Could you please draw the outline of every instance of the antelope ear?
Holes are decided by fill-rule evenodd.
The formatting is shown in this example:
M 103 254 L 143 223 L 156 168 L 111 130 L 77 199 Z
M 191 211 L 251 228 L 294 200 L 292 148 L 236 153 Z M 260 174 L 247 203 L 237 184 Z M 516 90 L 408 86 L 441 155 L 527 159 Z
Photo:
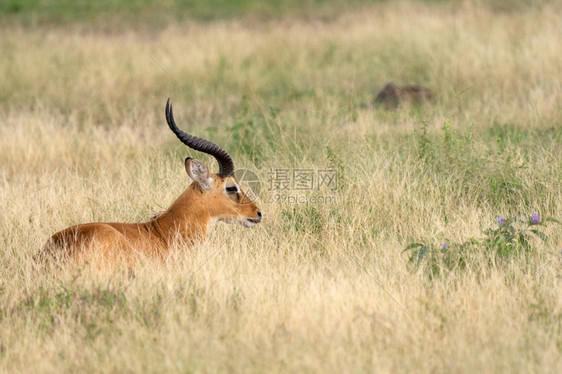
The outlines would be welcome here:
M 188 157 L 185 160 L 185 168 L 187 173 L 191 179 L 198 183 L 202 190 L 208 190 L 211 188 L 213 180 L 210 176 L 208 169 L 205 164 L 198 160 Z

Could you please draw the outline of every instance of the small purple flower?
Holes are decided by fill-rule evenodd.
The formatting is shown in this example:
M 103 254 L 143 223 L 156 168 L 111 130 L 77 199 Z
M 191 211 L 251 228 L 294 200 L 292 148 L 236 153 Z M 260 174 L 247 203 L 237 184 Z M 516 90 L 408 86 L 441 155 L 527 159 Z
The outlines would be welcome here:
M 540 218 L 537 212 L 533 212 L 532 215 L 532 223 L 536 224 L 540 223 Z
M 447 249 L 448 245 L 447 242 L 443 242 L 442 247 L 442 249 Z
M 505 221 L 505 217 L 501 216 L 503 217 L 499 217 L 497 220 L 497 221 L 499 224 L 503 224 Z

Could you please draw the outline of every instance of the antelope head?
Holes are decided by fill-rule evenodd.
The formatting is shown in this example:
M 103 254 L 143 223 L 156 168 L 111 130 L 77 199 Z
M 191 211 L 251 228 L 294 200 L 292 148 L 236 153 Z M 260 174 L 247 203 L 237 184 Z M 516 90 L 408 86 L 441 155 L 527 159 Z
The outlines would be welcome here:
M 205 164 L 196 159 L 188 157 L 185 160 L 185 169 L 188 175 L 193 181 L 184 194 L 197 197 L 189 199 L 190 204 L 195 206 L 190 206 L 190 211 L 195 208 L 199 211 L 205 211 L 212 223 L 218 220 L 229 223 L 237 223 L 247 227 L 253 226 L 261 221 L 261 213 L 257 205 L 243 192 L 238 184 L 234 175 L 234 163 L 228 152 L 219 146 L 209 141 L 186 133 L 177 127 L 175 122 L 171 103 L 169 98 L 166 105 L 166 119 L 170 128 L 182 143 L 193 149 L 213 156 L 217 161 L 219 168 L 219 173 L 211 173 Z

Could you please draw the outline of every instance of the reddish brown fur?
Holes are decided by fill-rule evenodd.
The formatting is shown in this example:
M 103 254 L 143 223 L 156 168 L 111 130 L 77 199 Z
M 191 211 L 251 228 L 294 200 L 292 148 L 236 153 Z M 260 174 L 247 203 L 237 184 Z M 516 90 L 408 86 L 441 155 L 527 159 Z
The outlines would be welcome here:
M 78 261 L 93 256 L 110 262 L 117 257 L 124 257 L 130 262 L 136 254 L 152 256 L 161 256 L 167 253 L 171 245 L 177 240 L 190 246 L 206 239 L 213 223 L 217 220 L 242 223 L 248 226 L 261 220 L 259 209 L 241 190 L 237 193 L 229 195 L 225 193 L 225 185 L 230 178 L 229 184 L 236 183 L 234 176 L 222 177 L 218 174 L 208 175 L 213 180 L 210 188 L 204 190 L 196 180 L 188 187 L 166 211 L 145 223 L 89 223 L 70 227 L 55 234 L 51 237 L 41 252 L 42 259 L 54 256 L 59 256 L 63 253 Z M 194 159 L 186 159 L 186 170 L 189 164 Z

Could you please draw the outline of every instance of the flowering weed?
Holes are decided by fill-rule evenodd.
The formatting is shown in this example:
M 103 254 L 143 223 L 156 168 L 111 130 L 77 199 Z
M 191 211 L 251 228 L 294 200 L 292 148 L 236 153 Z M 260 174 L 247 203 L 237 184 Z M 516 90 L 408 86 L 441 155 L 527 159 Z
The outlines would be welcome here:
M 521 254 L 529 254 L 533 249 L 532 243 L 535 238 L 546 243 L 549 237 L 541 230 L 549 223 L 561 224 L 558 220 L 548 217 L 542 220 L 537 212 L 533 212 L 529 218 L 523 219 L 516 217 L 507 218 L 502 216 L 497 219 L 497 226 L 484 230 L 484 237 L 480 239 L 472 238 L 460 243 L 447 240 L 440 245 L 434 245 L 418 242 L 408 245 L 404 251 L 410 251 L 409 261 L 417 266 L 425 266 L 431 278 L 446 270 L 451 271 L 458 268 L 464 269 L 468 263 L 470 254 L 483 253 L 494 263 L 503 262 Z

